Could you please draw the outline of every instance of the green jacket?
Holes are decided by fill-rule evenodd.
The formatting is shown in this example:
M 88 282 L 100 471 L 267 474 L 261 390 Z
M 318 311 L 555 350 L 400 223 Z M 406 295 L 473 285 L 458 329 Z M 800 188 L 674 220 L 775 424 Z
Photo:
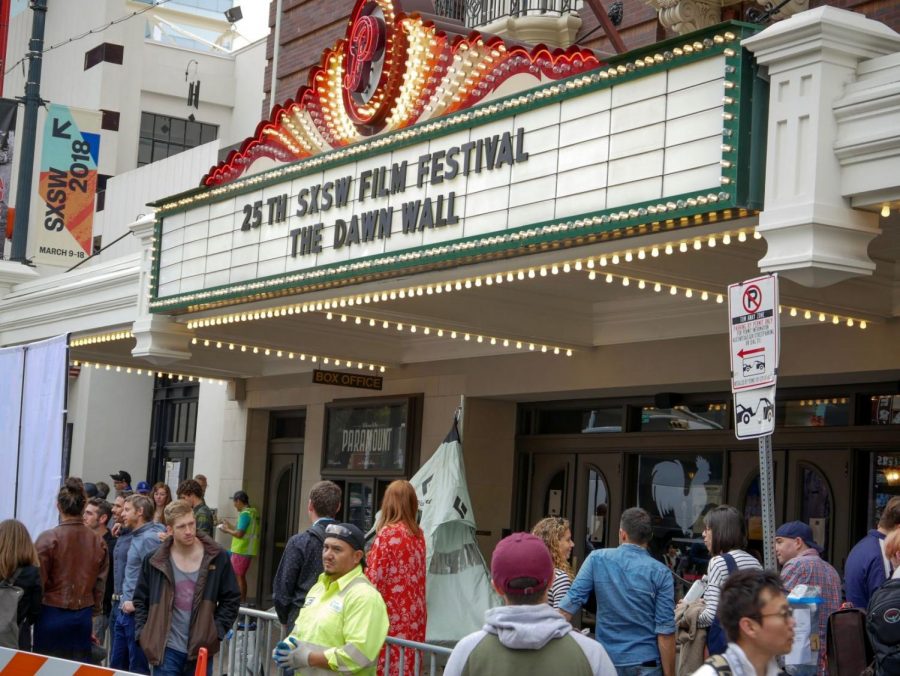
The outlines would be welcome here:
M 323 573 L 307 595 L 305 603 L 299 614 L 291 635 L 303 642 L 311 644 L 314 650 L 324 650 L 332 672 L 339 671 L 368 676 L 375 676 L 378 657 L 388 632 L 389 624 L 386 606 L 380 594 L 364 575 L 361 566 L 357 567 L 336 580 Z M 307 675 L 324 673 L 322 669 L 308 668 L 296 673 Z
M 260 519 L 258 511 L 253 506 L 247 506 L 241 513 L 238 520 L 238 526 L 237 530 L 240 530 L 240 525 L 241 519 L 244 515 L 248 515 L 248 524 L 244 532 L 243 537 L 232 536 L 231 551 L 234 554 L 238 554 L 246 556 L 257 556 L 259 552 L 260 543 L 259 539 Z

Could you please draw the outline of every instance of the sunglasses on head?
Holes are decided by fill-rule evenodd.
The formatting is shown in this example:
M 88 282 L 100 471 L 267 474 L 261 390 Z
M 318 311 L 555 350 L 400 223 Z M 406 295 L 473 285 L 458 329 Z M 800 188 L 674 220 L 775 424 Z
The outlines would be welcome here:
M 353 537 L 353 534 L 351 530 L 339 524 L 330 524 L 326 526 L 325 531 L 326 534 L 337 535 L 343 537 Z

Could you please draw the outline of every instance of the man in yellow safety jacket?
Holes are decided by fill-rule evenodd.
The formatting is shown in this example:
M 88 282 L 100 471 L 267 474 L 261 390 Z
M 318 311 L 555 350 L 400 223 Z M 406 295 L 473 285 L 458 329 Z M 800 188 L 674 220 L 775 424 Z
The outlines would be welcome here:
M 272 656 L 280 668 L 297 670 L 303 676 L 312 676 L 339 671 L 368 676 L 375 676 L 377 659 L 388 632 L 389 624 L 385 602 L 363 573 L 365 537 L 355 524 L 333 524 L 326 526 L 322 553 L 324 571 L 308 594 L 290 636 L 276 646 Z
M 254 557 L 258 556 L 260 544 L 259 540 L 260 520 L 259 514 L 256 508 L 250 506 L 248 493 L 240 489 L 232 497 L 233 504 L 239 515 L 238 521 L 234 527 L 224 520 L 218 525 L 219 529 L 233 536 L 230 551 L 231 563 L 236 576 L 241 595 L 240 602 L 245 602 L 247 595 L 247 588 L 246 575 Z

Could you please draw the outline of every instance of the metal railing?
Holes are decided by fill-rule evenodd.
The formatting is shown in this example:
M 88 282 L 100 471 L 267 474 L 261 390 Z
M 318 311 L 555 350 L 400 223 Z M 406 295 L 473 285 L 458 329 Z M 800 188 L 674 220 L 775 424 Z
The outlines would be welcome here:
M 506 17 L 516 18 L 526 16 L 560 16 L 580 10 L 583 0 L 435 0 L 435 8 L 437 14 L 463 22 L 468 28 L 476 28 Z
M 219 652 L 213 657 L 213 674 L 233 676 L 283 676 L 272 660 L 272 653 L 276 645 L 287 633 L 274 613 L 241 607 L 235 625 L 222 642 Z M 393 653 L 399 661 L 400 673 L 405 673 L 404 668 L 408 660 L 414 660 L 416 676 L 437 676 L 442 672 L 451 651 L 449 648 L 388 637 L 386 643 L 397 648 L 386 652 L 385 673 L 390 673 L 389 669 Z

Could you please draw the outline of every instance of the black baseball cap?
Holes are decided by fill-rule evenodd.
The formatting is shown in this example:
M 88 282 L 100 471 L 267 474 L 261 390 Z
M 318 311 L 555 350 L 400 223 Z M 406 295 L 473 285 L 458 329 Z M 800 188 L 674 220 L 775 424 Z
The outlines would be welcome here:
M 126 483 L 127 485 L 131 485 L 131 474 L 124 470 L 120 470 L 115 474 L 111 474 L 110 476 L 113 481 L 120 481 Z
M 341 540 L 349 544 L 356 550 L 361 551 L 365 551 L 365 537 L 362 531 L 356 525 L 349 523 L 330 523 L 325 528 L 325 538 L 333 538 Z

